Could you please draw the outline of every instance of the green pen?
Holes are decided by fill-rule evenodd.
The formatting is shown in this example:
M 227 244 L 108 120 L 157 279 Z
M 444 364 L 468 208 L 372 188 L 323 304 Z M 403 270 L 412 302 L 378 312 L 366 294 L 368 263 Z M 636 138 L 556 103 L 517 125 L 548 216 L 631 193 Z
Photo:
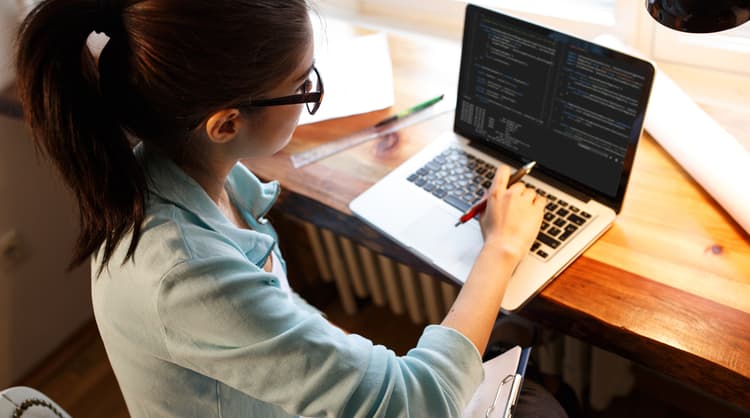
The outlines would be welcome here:
M 395 121 L 419 111 L 427 108 L 437 103 L 443 99 L 444 95 L 440 94 L 442 95 L 424 102 L 405 110 L 387 118 L 380 121 L 373 126 L 377 128 Z

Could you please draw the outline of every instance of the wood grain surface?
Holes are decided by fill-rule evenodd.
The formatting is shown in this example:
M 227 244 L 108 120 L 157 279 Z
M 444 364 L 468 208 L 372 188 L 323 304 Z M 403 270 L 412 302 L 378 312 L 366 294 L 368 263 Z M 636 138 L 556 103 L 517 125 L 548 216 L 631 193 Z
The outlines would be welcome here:
M 750 408 L 750 238 L 714 200 L 645 132 L 636 156 L 631 181 L 622 211 L 613 228 L 519 313 L 530 318 L 672 376 L 745 408 Z M 443 92 L 455 100 L 460 44 L 451 42 L 390 34 L 389 39 L 394 68 L 396 102 L 392 109 L 297 128 L 292 144 L 274 157 L 244 161 L 260 178 L 280 180 L 284 191 L 278 209 L 319 225 L 441 278 L 435 271 L 355 218 L 347 206 L 350 201 L 441 133 L 452 129 L 452 113 L 403 130 L 396 136 L 367 143 L 297 170 L 291 167 L 289 155 L 368 126 L 386 116 Z M 735 115 L 717 119 L 736 135 L 746 133 L 745 120 Z M 709 114 L 723 115 L 720 109 L 708 108 Z

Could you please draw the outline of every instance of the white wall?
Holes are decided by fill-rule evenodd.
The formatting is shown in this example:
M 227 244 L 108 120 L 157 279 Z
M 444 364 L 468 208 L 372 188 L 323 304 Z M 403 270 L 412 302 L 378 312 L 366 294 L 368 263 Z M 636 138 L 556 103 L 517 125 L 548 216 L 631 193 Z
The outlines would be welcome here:
M 25 0 L 0 0 L 0 91 L 11 82 L 14 77 L 12 67 L 12 46 L 13 42 L 20 18 L 21 9 L 25 9 Z
M 88 265 L 67 274 L 66 269 L 77 232 L 78 221 L 72 198 L 48 163 L 38 158 L 26 128 L 21 121 L 0 115 L 0 237 L 13 230 L 18 233 L 19 245 L 16 256 L 4 256 L 0 250 L 0 389 L 8 386 L 30 372 L 42 360 L 56 349 L 77 330 L 93 317 L 90 299 L 90 283 Z

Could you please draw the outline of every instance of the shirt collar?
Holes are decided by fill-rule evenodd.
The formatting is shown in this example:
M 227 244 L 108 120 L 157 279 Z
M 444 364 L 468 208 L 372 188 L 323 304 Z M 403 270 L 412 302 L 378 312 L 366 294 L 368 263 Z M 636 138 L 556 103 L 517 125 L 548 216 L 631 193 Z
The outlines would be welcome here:
M 170 159 L 160 153 L 142 144 L 137 145 L 134 151 L 146 174 L 149 192 L 193 214 L 204 222 L 209 228 L 230 238 L 251 261 L 260 267 L 275 244 L 275 238 L 271 235 L 256 231 L 238 228 L 228 220 L 199 184 Z M 263 218 L 270 209 L 280 193 L 278 181 L 263 183 L 242 164 L 238 163 L 229 173 L 226 184 L 228 193 L 252 227 L 266 222 Z

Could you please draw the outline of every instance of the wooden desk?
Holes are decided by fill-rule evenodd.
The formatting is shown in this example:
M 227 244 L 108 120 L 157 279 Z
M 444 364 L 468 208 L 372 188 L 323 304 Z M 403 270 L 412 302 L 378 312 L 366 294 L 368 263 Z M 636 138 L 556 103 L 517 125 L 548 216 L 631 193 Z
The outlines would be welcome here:
M 725 400 L 750 408 L 750 238 L 680 167 L 651 137 L 644 133 L 634 164 L 633 175 L 623 209 L 614 227 L 521 311 L 521 315 L 697 386 Z M 298 128 L 292 143 L 275 157 L 245 161 L 262 178 L 280 180 L 284 190 L 278 209 L 340 234 L 437 277 L 441 275 L 353 217 L 347 203 L 445 130 L 451 130 L 453 116 L 448 114 L 401 132 L 396 138 L 368 143 L 301 169 L 292 169 L 288 155 L 370 125 L 393 111 L 389 110 Z M 440 93 L 455 93 L 460 46 L 456 43 L 390 35 L 389 39 L 393 60 L 397 109 L 402 109 Z M 365 79 L 362 94 L 367 94 Z

